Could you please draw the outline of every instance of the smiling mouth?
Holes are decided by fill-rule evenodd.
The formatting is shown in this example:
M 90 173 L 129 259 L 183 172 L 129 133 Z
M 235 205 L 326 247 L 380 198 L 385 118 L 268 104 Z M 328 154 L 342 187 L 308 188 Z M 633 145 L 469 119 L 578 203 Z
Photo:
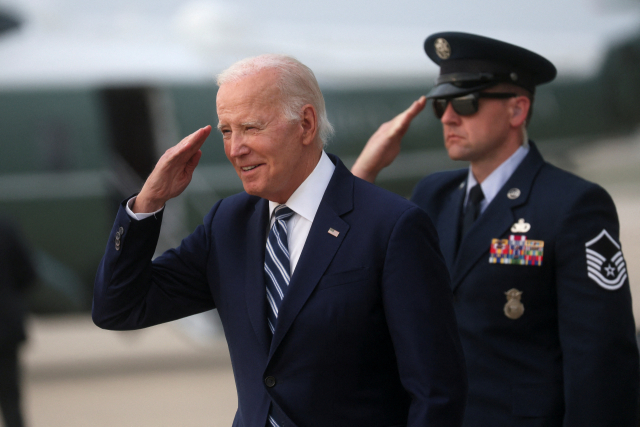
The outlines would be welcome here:
M 256 165 L 252 166 L 242 167 L 240 168 L 244 171 L 249 171 L 254 169 L 258 166 Z

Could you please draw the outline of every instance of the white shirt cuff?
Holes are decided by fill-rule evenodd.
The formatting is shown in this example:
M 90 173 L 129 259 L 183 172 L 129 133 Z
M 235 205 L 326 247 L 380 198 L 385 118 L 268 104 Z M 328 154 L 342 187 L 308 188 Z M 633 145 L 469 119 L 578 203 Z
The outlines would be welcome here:
M 126 211 L 129 216 L 139 221 L 149 217 L 156 214 L 164 209 L 164 206 L 158 210 L 154 212 L 150 213 L 134 213 L 131 209 L 136 198 L 136 196 L 133 197 L 127 201 L 126 206 Z

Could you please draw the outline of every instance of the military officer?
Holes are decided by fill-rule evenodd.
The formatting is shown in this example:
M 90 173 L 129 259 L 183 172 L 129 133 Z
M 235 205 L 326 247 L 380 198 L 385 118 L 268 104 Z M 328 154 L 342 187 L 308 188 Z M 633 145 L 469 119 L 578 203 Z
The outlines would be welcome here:
M 447 32 L 430 35 L 425 42 L 426 53 L 441 69 L 435 87 L 403 113 L 380 128 L 369 141 L 351 170 L 354 174 L 372 182 L 381 169 L 391 163 L 399 151 L 401 137 L 428 100 L 432 100 L 435 115 L 442 122 L 445 147 L 451 159 L 469 161 L 470 168 L 431 174 L 418 183 L 411 199 L 429 214 L 437 229 L 442 250 L 451 274 L 456 312 L 469 375 L 469 394 L 464 426 L 471 427 L 556 426 L 573 427 L 596 426 L 637 426 L 638 380 L 638 350 L 636 345 L 628 275 L 619 240 L 619 226 L 614 202 L 603 188 L 544 162 L 535 144 L 527 138 L 526 126 L 530 119 L 536 86 L 554 80 L 557 71 L 552 63 L 534 52 L 500 41 L 467 33 Z

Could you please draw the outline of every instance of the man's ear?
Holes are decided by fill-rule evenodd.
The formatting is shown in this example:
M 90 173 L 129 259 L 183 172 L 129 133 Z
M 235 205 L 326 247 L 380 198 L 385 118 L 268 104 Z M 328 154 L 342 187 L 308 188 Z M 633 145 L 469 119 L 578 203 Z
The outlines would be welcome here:
M 308 145 L 312 143 L 316 140 L 318 129 L 318 118 L 317 113 L 315 109 L 311 104 L 307 104 L 302 107 L 302 117 L 301 124 L 303 132 L 302 137 L 302 141 L 304 145 Z
M 521 95 L 514 98 L 512 102 L 511 115 L 510 122 L 511 126 L 515 127 L 519 127 L 523 125 L 526 121 L 530 107 L 531 107 L 531 102 L 529 98 Z

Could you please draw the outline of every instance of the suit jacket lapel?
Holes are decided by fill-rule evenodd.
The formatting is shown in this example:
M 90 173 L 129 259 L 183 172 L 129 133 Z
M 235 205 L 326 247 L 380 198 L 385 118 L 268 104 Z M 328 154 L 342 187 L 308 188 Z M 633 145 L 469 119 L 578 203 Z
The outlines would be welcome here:
M 339 217 L 350 211 L 353 205 L 353 190 L 354 178 L 337 157 L 330 155 L 331 160 L 336 164 L 336 168 L 322 199 L 289 286 L 290 287 L 281 305 L 269 355 L 271 357 L 286 334 L 294 320 L 312 293 L 328 267 L 349 230 L 349 225 Z M 338 237 L 328 233 L 330 227 L 339 232 Z
M 484 212 L 476 221 L 466 236 L 462 239 L 451 273 L 453 290 L 457 288 L 474 265 L 479 262 L 488 262 L 490 245 L 493 238 L 499 238 L 509 231 L 515 220 L 512 209 L 525 203 L 528 199 L 535 176 L 544 162 L 535 145 L 531 141 L 530 151 Z M 520 195 L 514 199 L 507 197 L 507 193 L 514 188 L 520 189 Z
M 247 256 L 244 267 L 246 273 L 245 290 L 246 302 L 249 316 L 251 323 L 259 341 L 264 347 L 266 351 L 269 347 L 271 342 L 271 332 L 268 328 L 266 306 L 266 289 L 264 279 L 264 261 L 267 231 L 268 229 L 268 203 L 265 199 L 261 199 L 255 206 L 255 210 L 248 223 L 247 228 Z

